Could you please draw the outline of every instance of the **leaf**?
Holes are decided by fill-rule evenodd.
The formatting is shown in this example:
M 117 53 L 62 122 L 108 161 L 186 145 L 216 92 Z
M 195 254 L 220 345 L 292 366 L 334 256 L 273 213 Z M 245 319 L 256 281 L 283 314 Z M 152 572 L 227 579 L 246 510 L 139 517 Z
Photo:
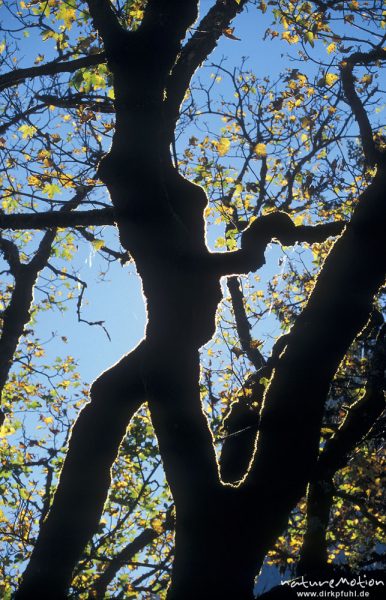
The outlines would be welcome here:
M 24 125 L 20 126 L 18 130 L 22 133 L 22 138 L 24 139 L 28 139 L 32 138 L 36 131 L 36 129 L 34 126 L 25 124 L 27 125 Z
M 240 38 L 236 37 L 233 33 L 234 32 L 234 28 L 227 28 L 222 30 L 223 34 L 228 38 L 233 40 L 240 41 Z
M 64 25 L 66 29 L 71 29 L 73 23 L 76 18 L 76 10 L 67 4 L 68 3 L 62 2 L 56 16 L 58 20 L 62 20 L 64 21 Z
M 232 349 L 231 347 L 231 352 L 238 358 L 244 354 L 243 350 L 235 346 Z
M 101 249 L 104 245 L 104 241 L 102 240 L 94 239 L 96 240 L 92 240 L 91 245 L 92 243 L 93 248 L 97 251 Z
M 306 41 L 313 47 L 314 47 L 314 35 L 311 31 L 307 31 L 304 36 Z
M 49 197 L 47 198 L 53 199 L 54 197 L 57 193 L 61 193 L 61 188 L 56 184 L 51 184 L 47 183 L 42 190 L 44 194 L 45 194 Z
M 223 156 L 227 154 L 230 148 L 231 143 L 229 139 L 227 138 L 222 137 L 218 140 L 217 145 L 217 150 L 220 156 Z
M 283 32 L 281 37 L 290 44 L 295 44 L 299 42 L 299 36 L 295 34 L 291 34 L 291 32 L 290 31 L 286 31 L 284 32 Z
M 330 54 L 336 51 L 336 47 L 337 47 L 335 43 L 333 42 L 326 47 L 326 50 L 329 55 Z
M 254 146 L 253 150 L 257 157 L 262 158 L 266 156 L 267 156 L 266 145 L 267 144 L 262 143 L 258 143 Z
M 325 75 L 324 82 L 325 80 L 325 85 L 330 86 L 332 86 L 338 79 L 339 78 L 338 75 L 332 73 L 328 73 Z

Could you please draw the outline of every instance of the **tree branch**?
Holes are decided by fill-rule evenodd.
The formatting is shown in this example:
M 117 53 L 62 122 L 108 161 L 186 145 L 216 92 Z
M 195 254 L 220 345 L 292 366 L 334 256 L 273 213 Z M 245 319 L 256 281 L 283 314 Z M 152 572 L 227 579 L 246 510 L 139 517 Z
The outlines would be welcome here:
M 77 108 L 81 106 L 84 106 L 97 113 L 111 114 L 115 114 L 115 110 L 113 101 L 107 97 L 99 96 L 101 97 L 88 96 L 82 93 L 78 93 L 76 94 L 72 94 L 61 97 L 46 94 L 42 95 L 36 95 L 35 98 L 45 103 L 45 105 L 50 105 L 68 109 L 69 108 Z M 35 107 L 33 110 L 37 110 Z
M 173 68 L 167 84 L 166 114 L 173 123 L 177 120 L 180 106 L 187 90 L 191 79 L 196 70 L 215 48 L 220 37 L 238 13 L 242 11 L 248 0 L 242 0 L 239 2 L 235 0 L 216 0 L 214 5 L 200 22 L 195 32 L 182 49 L 176 63 Z
M 41 529 L 20 587 L 14 598 L 18 600 L 37 597 L 47 600 L 54 598 L 59 600 L 67 597 L 66 591 L 70 583 L 72 571 L 88 541 L 96 531 L 111 482 L 111 467 L 115 459 L 129 422 L 144 400 L 145 391 L 141 373 L 147 345 L 143 341 L 133 352 L 124 357 L 115 365 L 100 376 L 93 384 L 90 391 L 90 401 L 81 412 L 74 425 L 69 443 L 69 447 L 51 509 Z
M 20 259 L 18 248 L 16 244 L 12 240 L 4 239 L 0 233 L 0 249 L 9 265 L 11 274 L 14 276 L 16 276 L 19 270 L 21 264 Z M 1 212 L 0 217 L 1 219 Z
M 144 530 L 118 554 L 110 561 L 107 567 L 99 577 L 94 584 L 90 594 L 90 598 L 98 600 L 103 600 L 106 596 L 107 588 L 116 575 L 119 570 L 134 558 L 135 555 L 137 554 L 157 538 L 160 534 L 150 527 Z
M 10 265 L 11 273 L 14 277 L 15 283 L 10 301 L 2 316 L 3 323 L 0 341 L 0 399 L 12 365 L 12 361 L 25 326 L 29 321 L 34 288 L 39 273 L 46 265 L 50 256 L 53 242 L 56 235 L 56 228 L 47 231 L 42 238 L 35 254 L 28 264 L 21 263 L 16 245 L 10 240 L 6 240 L 0 236 L 0 247 L 3 251 Z M 61 208 L 60 214 L 77 207 L 87 194 L 89 189 L 87 186 L 77 190 L 73 198 Z M 4 416 L 0 410 L 0 421 L 3 422 Z
M 370 371 L 364 394 L 350 409 L 335 435 L 327 441 L 318 461 L 314 475 L 309 486 L 307 504 L 307 521 L 305 534 L 298 567 L 298 574 L 316 572 L 324 568 L 327 563 L 327 552 L 326 535 L 329 522 L 330 511 L 334 495 L 339 495 L 339 491 L 334 490 L 333 479 L 336 472 L 345 466 L 349 456 L 372 427 L 385 408 L 384 392 L 385 386 L 386 350 L 385 345 L 386 327 L 384 323 L 378 334 L 370 365 Z
M 33 291 L 39 271 L 43 269 L 49 258 L 53 242 L 56 234 L 56 230 L 50 230 L 45 233 L 33 258 L 27 265 L 19 262 L 15 264 L 15 256 L 11 260 L 11 272 L 15 278 L 15 283 L 10 302 L 4 311 L 2 317 L 3 323 L 0 341 L 0 399 L 12 365 L 12 361 L 18 345 L 19 339 L 23 332 L 26 325 L 30 319 L 30 311 L 33 298 Z M 4 414 L 0 410 L 0 426 L 4 420 Z M 0 237 L 0 246 L 6 241 Z M 14 245 L 11 241 L 7 243 Z M 8 252 L 9 257 L 12 255 Z
M 0 229 L 22 230 L 27 229 L 43 229 L 55 227 L 65 228 L 68 227 L 85 227 L 95 225 L 115 225 L 115 212 L 113 208 L 105 208 L 86 211 L 74 211 L 70 212 L 50 211 L 40 213 L 6 214 L 0 211 Z
M 327 472 L 334 472 L 344 467 L 348 456 L 361 441 L 371 428 L 376 420 L 382 413 L 386 406 L 384 397 L 386 360 L 386 324 L 383 324 L 379 332 L 371 361 L 369 374 L 364 394 L 360 399 L 351 406 L 343 422 L 334 436 L 326 443 L 325 447 L 318 460 L 316 471 L 318 477 Z
M 26 79 L 47 75 L 53 75 L 65 72 L 73 72 L 79 69 L 97 65 L 106 61 L 105 53 L 97 53 L 69 61 L 63 62 L 56 60 L 50 62 L 42 65 L 27 67 L 29 68 L 16 69 L 7 73 L 0 75 L 0 89 L 4 89 L 12 86 Z
M 90 593 L 90 599 L 103 600 L 106 596 L 107 588 L 118 572 L 121 568 L 133 560 L 134 556 L 150 544 L 167 530 L 172 528 L 173 524 L 170 514 L 167 515 L 161 531 L 156 531 L 152 528 L 146 528 L 131 542 L 124 547 L 117 555 L 113 557 L 106 568 L 96 581 Z
M 222 276 L 235 273 L 242 274 L 255 271 L 265 264 L 264 253 L 268 244 L 275 238 L 284 245 L 292 245 L 298 242 L 316 243 L 324 241 L 329 237 L 341 234 L 346 224 L 345 222 L 335 222 L 310 226 L 302 225 L 296 226 L 288 215 L 282 212 L 275 212 L 257 219 L 243 232 L 241 240 L 241 249 L 234 252 L 212 254 L 212 259 Z
M 99 33 L 102 39 L 107 52 L 109 53 L 118 49 L 118 47 L 127 33 L 120 24 L 111 4 L 110 0 L 87 0 L 87 2 L 92 20 L 96 29 Z
M 384 280 L 386 269 L 386 251 L 384 233 L 386 226 L 386 213 L 383 199 L 386 182 L 386 169 L 380 167 L 372 183 L 362 195 L 349 225 L 333 247 L 319 275 L 306 307 L 296 321 L 284 351 L 280 356 L 265 394 L 254 461 L 244 485 L 246 504 L 255 515 L 254 520 L 258 525 L 260 540 L 265 539 L 265 550 L 272 546 L 275 538 L 285 526 L 290 511 L 304 492 L 306 484 L 313 476 L 316 464 L 324 403 L 334 374 L 355 336 L 363 327 L 368 319 L 374 296 Z M 256 512 L 256 500 L 259 508 Z
M 237 277 L 231 277 L 227 279 L 227 284 L 231 299 L 236 323 L 236 327 L 242 349 L 256 370 L 257 371 L 264 366 L 265 362 L 264 358 L 258 348 L 253 346 L 253 341 L 250 332 L 251 327 L 248 320 L 245 310 L 242 291 Z
M 351 108 L 359 127 L 362 144 L 365 157 L 368 164 L 373 165 L 377 164 L 382 158 L 382 154 L 374 143 L 372 127 L 369 118 L 361 100 L 358 95 L 355 88 L 355 79 L 353 73 L 354 67 L 359 64 L 365 65 L 378 60 L 386 60 L 386 51 L 382 48 L 378 48 L 366 53 L 357 52 L 351 55 L 341 63 L 341 78 L 346 100 Z

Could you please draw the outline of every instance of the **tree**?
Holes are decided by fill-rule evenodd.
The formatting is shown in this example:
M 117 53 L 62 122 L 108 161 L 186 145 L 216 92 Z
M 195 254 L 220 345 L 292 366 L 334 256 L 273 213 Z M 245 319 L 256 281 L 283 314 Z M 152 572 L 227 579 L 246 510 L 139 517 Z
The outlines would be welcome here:
M 385 154 L 383 133 L 372 111 L 379 104 L 378 71 L 386 55 L 382 2 L 216 0 L 199 21 L 197 0 L 67 1 L 34 1 L 9 6 L 13 21 L 3 45 L 3 71 L 0 81 L 5 101 L 1 142 L 4 152 L 0 249 L 6 262 L 0 381 L 7 415 L 11 414 L 15 383 L 22 383 L 22 393 L 38 397 L 23 408 L 52 411 L 41 419 L 50 432 L 49 447 L 38 441 L 37 459 L 30 456 L 31 441 L 26 435 L 19 448 L 4 446 L 3 460 L 25 505 L 12 534 L 22 541 L 22 551 L 11 556 L 3 568 L 23 562 L 34 545 L 15 598 L 54 598 L 75 597 L 103 597 L 120 568 L 145 548 L 157 548 L 162 559 L 154 566 L 155 580 L 139 573 L 135 585 L 124 577 L 112 597 L 165 592 L 172 553 L 173 563 L 167 598 L 253 598 L 253 583 L 269 551 L 271 560 L 289 565 L 300 555 L 297 572 L 313 575 L 327 572 L 335 555 L 346 555 L 345 568 L 363 568 L 386 526 L 381 516 L 382 436 L 379 424 L 384 407 L 384 334 L 381 287 L 385 279 Z M 76 272 L 68 269 L 78 239 L 85 239 L 109 260 L 133 261 L 140 276 L 147 308 L 146 338 L 92 384 L 89 395 L 69 433 L 72 410 L 39 383 L 29 390 L 40 340 L 19 341 L 33 315 L 33 290 L 46 294 L 44 308 L 60 305 L 63 280 L 78 294 L 77 313 L 80 320 L 85 283 Z M 301 59 L 314 56 L 316 67 L 310 76 L 299 62 L 275 81 L 221 63 L 211 67 L 214 80 L 192 78 L 223 36 L 238 41 L 231 24 L 238 13 L 267 14 L 268 4 L 273 22 L 265 38 L 281 39 L 299 49 Z M 203 366 L 200 386 L 200 348 L 215 335 L 217 307 L 222 298 L 220 277 L 227 277 L 231 312 L 224 310 L 222 322 L 233 321 L 228 329 L 217 330 L 233 361 L 222 366 L 229 381 L 221 391 L 213 362 Z M 265 263 L 265 251 L 273 239 L 285 248 L 299 243 L 301 266 L 290 266 L 271 279 L 266 290 L 254 290 L 251 278 L 242 288 L 239 276 L 256 273 Z M 269 355 L 251 335 L 250 321 L 273 311 L 283 330 Z M 18 67 L 17 29 L 27 29 L 49 49 L 38 53 L 34 66 Z M 358 544 L 352 536 L 353 510 L 360 513 L 375 539 L 356 559 L 366 532 Z M 34 463 L 43 468 L 45 483 L 36 501 L 22 483 Z M 67 391 L 72 358 L 44 372 Z M 223 223 L 218 252 L 207 249 L 205 220 Z M 161 459 L 170 491 L 148 492 Z M 98 236 L 101 225 L 116 227 L 122 249 Z M 227 78 L 235 96 L 216 99 L 214 87 L 221 77 Z M 207 134 L 188 137 L 203 115 L 207 115 Z M 213 413 L 211 427 L 203 410 L 202 395 Z M 137 534 L 129 540 L 124 528 L 130 518 Z M 104 509 L 111 518 L 105 534 L 100 520 Z M 211 134 L 218 115 L 224 120 L 222 131 Z M 141 510 L 151 514 L 151 527 L 146 527 Z M 222 449 L 217 457 L 215 443 L 221 435 Z M 9 415 L 2 428 L 12 434 Z M 60 446 L 69 439 L 65 460 Z M 54 496 L 51 490 L 61 470 Z M 104 136 L 112 140 L 107 151 Z

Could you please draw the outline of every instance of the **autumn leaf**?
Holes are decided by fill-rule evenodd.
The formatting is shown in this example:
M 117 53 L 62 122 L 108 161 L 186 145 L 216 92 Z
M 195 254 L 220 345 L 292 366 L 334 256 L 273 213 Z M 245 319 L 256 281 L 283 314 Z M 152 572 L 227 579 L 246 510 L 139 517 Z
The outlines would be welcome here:
M 240 348 L 236 346 L 234 346 L 231 350 L 232 353 L 238 358 L 244 354 L 243 350 Z
M 92 240 L 91 245 L 92 243 L 93 248 L 97 251 L 101 249 L 104 245 L 104 241 L 103 240 L 95 239 L 96 240 Z
M 26 124 L 19 127 L 19 130 L 22 134 L 22 138 L 25 139 L 29 139 L 33 137 L 33 135 L 37 132 L 36 127 L 29 125 Z
M 219 155 L 222 156 L 226 155 L 228 153 L 231 144 L 229 139 L 227 138 L 221 137 L 218 141 L 216 145 L 217 145 L 217 150 Z
M 339 78 L 338 75 L 331 73 L 327 73 L 324 79 L 325 85 L 329 86 L 329 87 L 333 85 L 338 79 Z
M 233 33 L 234 32 L 234 28 L 225 28 L 227 29 L 223 29 L 223 34 L 228 38 L 234 40 L 240 41 L 240 38 L 236 37 Z
M 262 143 L 257 143 L 254 147 L 253 149 L 256 156 L 260 158 L 262 158 L 266 156 L 267 154 L 266 148 L 266 144 Z

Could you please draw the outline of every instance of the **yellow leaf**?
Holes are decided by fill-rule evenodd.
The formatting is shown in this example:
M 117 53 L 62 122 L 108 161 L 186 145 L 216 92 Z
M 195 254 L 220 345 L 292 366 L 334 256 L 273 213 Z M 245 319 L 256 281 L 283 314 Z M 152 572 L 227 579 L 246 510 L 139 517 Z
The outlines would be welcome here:
M 295 44 L 299 42 L 299 36 L 295 34 L 291 34 L 291 32 L 290 31 L 287 31 L 283 32 L 281 37 L 289 43 L 291 44 Z
M 325 76 L 325 84 L 328 86 L 332 86 L 338 79 L 338 75 L 331 73 L 327 73 Z
M 104 241 L 102 240 L 94 239 L 96 240 L 92 240 L 92 243 L 91 241 L 93 247 L 96 251 L 100 250 L 104 245 Z
M 163 522 L 162 520 L 158 518 L 154 518 L 151 522 L 152 527 L 156 532 L 157 533 L 161 534 L 163 531 Z
M 22 134 L 22 138 L 24 139 L 28 139 L 32 138 L 36 131 L 36 128 L 33 126 L 27 125 L 23 125 L 19 127 L 19 130 Z
M 57 13 L 57 19 L 60 19 L 64 21 L 64 26 L 65 24 L 66 29 L 71 29 L 73 23 L 76 17 L 76 10 L 65 3 L 62 3 Z
M 371 84 L 373 80 L 373 76 L 370 74 L 366 74 L 361 78 L 360 82 L 365 84 L 366 85 Z
M 336 44 L 334 43 L 330 43 L 326 48 L 328 54 L 330 54 L 336 51 Z
M 218 140 L 217 145 L 217 150 L 220 156 L 223 156 L 227 154 L 230 148 L 230 140 L 226 138 L 223 137 Z
M 267 155 L 266 146 L 264 143 L 259 143 L 254 146 L 254 151 L 256 155 L 256 156 L 261 158 L 266 156 Z
M 3 424 L 0 428 L 0 437 L 12 435 L 16 430 L 12 425 L 8 424 Z

